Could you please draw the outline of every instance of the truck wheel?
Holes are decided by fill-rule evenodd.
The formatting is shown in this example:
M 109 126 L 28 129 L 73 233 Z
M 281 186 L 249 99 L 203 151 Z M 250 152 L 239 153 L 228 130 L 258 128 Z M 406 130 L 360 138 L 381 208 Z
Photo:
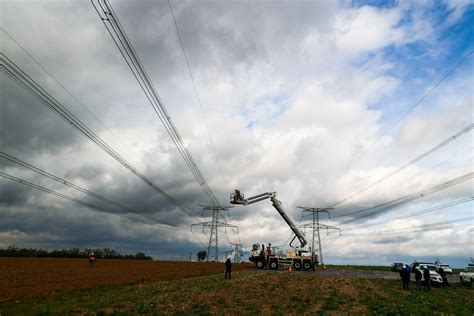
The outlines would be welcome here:
M 305 262 L 303 265 L 304 269 L 306 270 L 310 270 L 311 268 L 311 263 L 309 262 Z
M 270 261 L 269 267 L 270 265 L 270 269 L 276 270 L 278 267 L 278 262 L 276 261 L 272 261 L 271 263 Z
M 301 269 L 301 262 L 296 261 L 296 262 L 293 263 L 294 268 L 297 270 Z
M 471 277 L 470 282 L 469 286 L 470 284 L 471 288 L 473 284 L 473 279 Z
M 259 269 L 264 269 L 265 265 L 266 264 L 262 261 L 257 261 L 256 263 L 256 267 Z

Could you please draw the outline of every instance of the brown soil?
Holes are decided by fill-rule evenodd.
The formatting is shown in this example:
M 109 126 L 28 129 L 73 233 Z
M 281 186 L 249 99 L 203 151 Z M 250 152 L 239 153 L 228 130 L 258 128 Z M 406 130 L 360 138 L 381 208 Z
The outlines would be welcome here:
M 89 268 L 88 259 L 27 258 L 0 258 L 0 304 L 13 301 L 18 301 L 28 298 L 40 296 L 48 296 L 58 293 L 70 292 L 74 290 L 91 288 L 104 285 L 126 284 L 149 281 L 170 280 L 223 272 L 225 268 L 223 263 L 166 262 L 162 261 L 120 260 L 99 260 L 94 268 Z M 234 271 L 252 268 L 254 265 L 242 264 L 233 264 Z

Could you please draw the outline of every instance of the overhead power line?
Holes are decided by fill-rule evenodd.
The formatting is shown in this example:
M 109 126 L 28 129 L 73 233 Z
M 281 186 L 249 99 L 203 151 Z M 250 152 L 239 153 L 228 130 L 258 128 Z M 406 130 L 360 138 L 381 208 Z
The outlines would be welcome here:
M 370 189 L 402 171 L 411 165 L 417 162 L 431 154 L 437 150 L 457 139 L 463 135 L 469 132 L 474 128 L 474 124 L 471 123 L 458 132 L 422 154 L 389 174 L 383 177 L 369 185 L 359 190 L 345 198 L 340 200 L 337 202 L 327 207 L 334 207 Z
M 213 205 L 220 205 L 218 201 L 198 167 L 195 161 L 187 149 L 163 102 L 156 90 L 135 50 L 132 45 L 110 3 L 106 0 L 90 0 L 106 28 L 127 64 L 147 98 L 155 112 L 164 126 L 170 137 L 176 146 L 187 165 L 201 187 Z
M 143 216 L 136 214 L 118 213 L 94 204 L 80 200 L 64 194 L 58 192 L 44 187 L 19 178 L 0 171 L 0 176 L 9 180 L 14 181 L 26 186 L 45 192 L 49 194 L 54 195 L 63 199 L 71 201 L 91 209 L 102 212 L 121 217 L 126 219 L 145 224 L 152 225 L 156 225 L 163 228 L 167 229 L 178 230 L 183 230 L 183 229 L 165 224 L 157 222 L 156 220 L 148 218 L 144 218 Z M 152 220 L 153 222 L 148 221 Z
M 471 172 L 464 175 L 439 184 L 430 188 L 422 190 L 412 194 L 387 202 L 379 205 L 364 209 L 340 215 L 333 217 L 345 217 L 363 213 L 363 214 L 341 223 L 339 225 L 345 225 L 352 222 L 362 219 L 389 209 L 391 209 L 416 200 L 425 197 L 429 195 L 443 190 L 471 179 L 474 177 L 474 172 Z
M 206 127 L 209 139 L 216 161 L 218 164 L 219 170 L 223 179 L 226 184 L 229 182 L 223 173 L 221 163 L 219 159 L 215 148 L 215 144 L 211 133 L 207 119 L 201 100 L 190 65 L 179 29 L 175 16 L 171 0 L 168 0 L 168 3 L 174 24 L 185 61 L 195 94 L 202 116 L 205 127 Z
M 441 205 L 419 211 L 414 212 L 400 216 L 395 217 L 385 220 L 379 221 L 374 223 L 366 224 L 368 225 L 357 226 L 356 228 L 343 230 L 346 232 L 361 229 L 373 226 L 377 226 L 386 223 L 399 220 L 417 216 L 436 211 L 441 210 L 447 209 L 451 207 L 473 201 L 474 197 L 469 197 Z
M 458 61 L 453 68 L 452 68 L 438 81 L 411 106 L 397 121 L 384 132 L 383 132 L 381 136 L 368 147 L 366 149 L 362 148 L 355 154 L 349 163 L 332 181 L 334 181 L 339 178 L 350 170 L 353 163 L 365 152 L 366 152 L 372 148 L 377 144 L 402 121 L 417 107 L 439 86 L 460 66 L 474 53 L 474 50 L 469 52 Z
M 468 221 L 474 221 L 474 216 L 469 216 L 471 217 L 467 217 L 449 220 L 421 225 L 412 228 L 406 229 L 389 230 L 377 231 L 364 234 L 365 233 L 345 234 L 342 236 L 359 236 L 364 235 L 362 236 L 393 235 L 397 235 L 410 233 L 414 233 L 432 229 L 436 227 L 436 229 L 440 229 L 440 226 L 450 225 L 450 224 Z
M 89 128 L 58 101 L 45 90 L 6 56 L 0 52 L 0 70 L 6 74 L 11 79 L 27 91 L 36 99 L 47 106 L 51 110 L 60 116 L 64 120 L 92 141 L 128 170 L 164 197 L 171 203 L 189 215 L 195 217 L 191 209 L 181 203 L 172 197 L 132 165 Z
M 134 212 L 132 209 L 119 203 L 113 201 L 107 198 L 95 193 L 88 190 L 80 186 L 74 184 L 68 181 L 63 179 L 43 170 L 28 163 L 10 155 L 0 151 L 0 157 L 10 161 L 18 165 L 26 168 L 35 172 L 51 179 L 57 182 L 72 188 L 95 198 L 100 200 L 104 202 L 115 206 L 123 210 L 127 211 Z
M 46 69 L 26 48 L 22 45 L 8 32 L 2 27 L 0 25 L 0 29 L 28 56 L 29 56 L 32 61 L 39 67 L 54 81 L 78 104 L 96 121 L 101 125 L 103 129 L 113 137 L 114 141 L 118 144 L 123 148 L 127 147 L 122 143 L 118 137 L 113 131 L 106 127 L 105 123 L 101 120 L 82 102 L 75 96 L 74 96 L 70 90 Z M 145 165 L 157 174 L 160 174 L 153 167 L 148 164 Z
M 200 110 L 208 135 L 212 150 L 224 183 L 228 186 L 229 182 L 228 179 L 224 175 L 222 168 L 221 162 L 218 158 L 218 156 L 215 148 L 215 144 L 208 124 L 207 119 L 195 81 L 188 58 L 186 52 L 183 42 L 181 34 L 176 20 L 171 0 L 168 0 L 168 4 L 170 9 L 171 14 L 178 37 L 187 68 L 192 84 L 193 88 Z M 230 225 L 231 223 L 230 212 L 226 212 Z M 240 237 L 237 230 L 237 244 L 240 243 Z M 230 244 L 232 244 L 229 239 L 227 235 L 227 231 L 225 231 L 227 239 L 228 239 Z

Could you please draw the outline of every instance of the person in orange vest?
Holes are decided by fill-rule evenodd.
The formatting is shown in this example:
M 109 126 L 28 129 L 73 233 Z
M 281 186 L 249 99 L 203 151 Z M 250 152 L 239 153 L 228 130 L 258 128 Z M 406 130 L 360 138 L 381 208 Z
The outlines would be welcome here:
M 267 261 L 269 257 L 272 256 L 272 252 L 271 243 L 269 243 L 267 249 Z
M 92 252 L 89 257 L 89 267 L 93 267 L 95 265 L 96 261 L 96 257 L 94 253 Z

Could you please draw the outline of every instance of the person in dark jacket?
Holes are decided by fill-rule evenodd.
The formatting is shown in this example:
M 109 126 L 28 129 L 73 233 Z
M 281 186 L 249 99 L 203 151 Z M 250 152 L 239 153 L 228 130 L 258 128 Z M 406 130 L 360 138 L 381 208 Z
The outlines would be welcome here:
M 405 264 L 400 273 L 401 279 L 402 277 L 403 286 L 403 290 L 409 290 L 410 274 L 411 270 L 409 266 Z
M 430 272 L 426 266 L 423 270 L 423 275 L 425 282 L 425 287 L 424 285 L 425 290 L 430 291 L 431 291 L 431 283 Z
M 443 281 L 443 287 L 449 286 L 448 285 L 448 275 L 441 266 L 438 270 L 438 272 L 440 275 Z
M 415 275 L 416 287 L 417 291 L 420 291 L 421 289 L 421 283 L 422 277 L 423 277 L 421 272 L 418 268 L 417 266 L 414 270 L 415 270 Z
M 225 279 L 231 279 L 231 272 L 232 264 L 230 258 L 227 258 L 226 262 L 225 263 L 226 268 L 225 273 Z

